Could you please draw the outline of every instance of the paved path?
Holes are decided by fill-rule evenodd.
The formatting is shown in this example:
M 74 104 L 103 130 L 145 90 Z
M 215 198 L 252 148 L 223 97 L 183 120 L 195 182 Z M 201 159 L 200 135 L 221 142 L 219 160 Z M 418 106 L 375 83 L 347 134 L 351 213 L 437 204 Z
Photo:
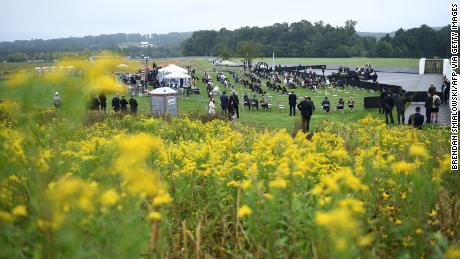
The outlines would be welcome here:
M 426 92 L 431 83 L 434 83 L 437 89 L 437 91 L 441 92 L 441 86 L 443 82 L 443 78 L 441 74 L 427 74 L 423 75 L 407 73 L 394 73 L 378 72 L 378 82 L 384 84 L 397 85 L 402 86 L 402 89 L 407 91 L 414 92 Z M 325 75 L 327 76 L 337 72 L 336 70 L 325 70 Z M 322 74 L 322 70 L 312 70 L 318 74 Z
M 438 125 L 446 126 L 450 125 L 450 110 L 448 105 L 446 104 L 442 104 L 439 110 L 438 117 Z M 406 119 L 405 123 L 407 123 L 409 116 L 415 113 L 415 109 L 417 106 L 421 108 L 421 112 L 420 113 L 425 116 L 425 121 L 426 123 L 426 118 L 425 113 L 426 115 L 426 109 L 423 102 L 413 102 L 406 108 L 405 115 L 405 119 Z

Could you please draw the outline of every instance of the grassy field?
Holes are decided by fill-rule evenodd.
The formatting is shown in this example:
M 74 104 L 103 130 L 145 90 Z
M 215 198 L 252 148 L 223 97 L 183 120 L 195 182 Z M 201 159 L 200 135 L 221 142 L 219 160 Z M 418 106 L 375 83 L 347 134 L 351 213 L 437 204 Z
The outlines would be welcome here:
M 0 80 L 6 79 L 7 76 L 20 70 L 26 69 L 28 70 L 32 70 L 36 67 L 52 66 L 54 62 L 16 62 L 12 63 L 0 63 Z
M 323 89 L 316 92 L 305 89 L 299 89 L 295 90 L 299 99 L 304 96 L 311 96 L 317 108 L 312 120 L 312 127 L 316 126 L 320 121 L 327 120 L 348 122 L 362 118 L 369 114 L 376 114 L 376 110 L 363 110 L 363 98 L 367 96 L 374 96 L 376 92 L 348 87 L 344 89 Z M 297 120 L 301 120 L 299 114 L 295 117 L 289 117 L 289 108 L 278 109 L 276 104 L 281 103 L 287 106 L 288 102 L 288 97 L 264 88 L 270 96 L 269 100 L 273 107 L 270 111 L 248 111 L 240 106 L 240 119 L 234 123 L 253 126 L 259 129 L 272 129 L 285 128 L 289 132 L 293 130 Z M 337 64 L 360 65 L 369 63 L 375 66 L 417 66 L 417 59 L 411 59 L 354 58 L 341 59 L 333 58 L 276 58 L 275 62 L 279 63 L 302 64 Z M 235 84 L 241 103 L 243 94 L 247 93 L 251 98 L 253 94 L 249 89 L 245 89 L 240 85 L 236 85 L 225 67 L 214 67 L 202 57 L 182 57 L 178 58 L 150 60 L 159 64 L 176 63 L 182 67 L 191 66 L 196 67 L 198 78 L 206 71 L 215 79 L 217 70 L 224 70 L 227 77 Z M 201 90 L 202 95 L 179 96 L 179 112 L 183 115 L 191 112 L 196 113 L 206 113 L 208 100 L 203 83 L 199 82 L 197 86 Z M 325 95 L 329 96 L 333 108 L 340 97 L 347 101 L 349 97 L 353 97 L 356 108 L 354 112 L 346 111 L 344 115 L 334 111 L 327 113 L 321 109 L 320 105 Z M 0 80 L 17 71 L 23 69 L 33 72 L 36 66 L 51 66 L 53 63 L 1 63 L 0 68 Z M 39 89 L 34 89 L 34 103 L 39 106 L 51 107 L 51 94 L 60 90 L 43 84 Z M 139 112 L 150 113 L 149 97 L 137 97 L 139 104 Z M 21 96 L 11 92 L 2 90 L 0 94 L 1 99 L 17 98 Z M 216 103 L 217 111 L 220 112 L 220 102 L 217 97 Z M 216 83 L 221 90 L 225 90 L 222 84 Z M 231 68 L 236 72 L 240 72 L 241 68 Z M 0 89 L 4 88 L 4 84 L 0 81 Z M 267 57 L 264 61 L 271 62 Z M 113 96 L 108 96 L 110 100 Z
M 376 110 L 363 110 L 363 98 L 366 96 L 373 96 L 377 94 L 371 91 L 349 87 L 342 89 L 321 89 L 316 92 L 305 89 L 295 89 L 299 102 L 303 96 L 311 96 L 317 108 L 310 125 L 314 128 L 321 120 L 340 121 L 346 122 L 356 120 L 364 117 L 368 114 L 372 113 L 376 114 Z M 240 106 L 240 117 L 235 123 L 256 127 L 261 130 L 266 129 L 274 129 L 285 128 L 289 132 L 293 132 L 296 122 L 300 120 L 299 110 L 296 117 L 289 117 L 288 96 L 265 88 L 269 96 L 269 101 L 272 105 L 272 109 L 265 111 L 261 109 L 258 111 L 249 111 Z M 179 111 L 182 116 L 188 113 L 207 113 L 208 97 L 203 83 L 199 82 L 197 86 L 200 89 L 201 95 L 191 95 L 187 97 L 184 95 L 179 95 Z M 55 87 L 44 84 L 33 89 L 33 98 L 32 103 L 41 107 L 52 107 L 52 94 L 56 91 L 61 91 Z M 327 113 L 321 109 L 321 102 L 327 95 L 331 102 L 331 106 L 334 107 L 340 97 L 347 101 L 350 96 L 355 100 L 355 111 L 353 112 L 346 110 L 344 114 L 333 111 Z M 204 62 L 199 62 L 185 60 L 180 62 L 181 66 L 194 65 L 198 67 L 198 76 L 202 77 L 202 71 L 208 71 L 213 78 L 216 79 L 216 74 L 209 65 Z M 13 91 L 8 91 L 4 90 L 5 85 L 0 80 L 0 99 L 16 99 L 23 98 L 23 95 Z M 145 96 L 143 97 L 136 97 L 139 103 L 138 109 L 140 113 L 150 113 L 150 104 L 149 97 Z M 247 93 L 252 99 L 253 93 L 248 89 L 246 89 L 241 85 L 235 83 L 228 72 L 224 73 L 236 86 L 241 105 L 242 105 L 243 94 Z M 220 105 L 220 101 L 217 96 L 216 100 L 217 112 L 221 112 Z M 226 88 L 223 85 L 215 83 L 223 92 Z M 282 104 L 287 108 L 283 109 L 278 109 L 278 103 Z M 108 104 L 110 107 L 110 101 L 113 95 L 108 95 Z M 256 96 L 260 101 L 260 95 Z M 226 91 L 230 93 L 230 88 Z

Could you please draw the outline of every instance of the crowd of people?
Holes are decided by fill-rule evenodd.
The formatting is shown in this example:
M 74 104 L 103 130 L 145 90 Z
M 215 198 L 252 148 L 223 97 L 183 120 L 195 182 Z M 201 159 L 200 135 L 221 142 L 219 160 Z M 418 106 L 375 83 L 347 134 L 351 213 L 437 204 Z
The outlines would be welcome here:
M 426 111 L 425 115 L 420 114 L 421 110 L 421 107 L 416 107 L 415 113 L 411 115 L 408 121 L 409 124 L 417 128 L 421 129 L 424 122 L 428 124 L 433 123 L 438 123 L 438 114 L 443 101 L 447 102 L 449 96 L 442 98 L 437 94 L 435 86 L 433 82 L 428 89 L 427 96 L 424 106 Z M 383 89 L 380 94 L 380 104 L 379 113 L 385 115 L 385 120 L 387 124 L 394 124 L 393 111 L 396 108 L 397 122 L 399 124 L 405 124 L 405 116 L 406 104 L 409 100 L 402 94 L 393 94 Z M 445 80 L 443 84 L 443 90 L 450 87 L 448 80 Z
M 372 67 L 370 64 L 366 64 L 363 66 L 358 66 L 353 70 L 346 66 L 342 65 L 338 67 L 338 74 L 345 77 L 359 79 L 368 80 L 372 80 L 374 84 L 376 81 L 377 83 L 378 76 L 377 72 Z
M 309 68 L 304 71 L 276 72 L 259 69 L 229 73 L 236 83 L 251 91 L 252 94 L 244 93 L 241 106 L 249 111 L 268 110 L 272 107 L 267 93 L 262 84 L 262 79 L 266 80 L 265 86 L 268 90 L 287 95 L 287 101 L 289 105 L 289 116 L 295 116 L 298 108 L 302 117 L 302 130 L 308 131 L 310 119 L 315 110 L 315 106 L 311 98 L 306 95 L 300 103 L 293 89 L 306 88 L 315 91 L 318 87 L 343 85 L 343 82 L 335 81 L 329 82 L 328 78 L 323 75 L 318 75 Z M 231 120 L 236 119 L 240 117 L 239 109 L 240 103 L 238 95 L 233 85 L 223 72 L 216 72 L 216 81 L 225 88 L 221 95 L 219 88 L 214 86 L 212 78 L 208 72 L 204 72 L 202 80 L 205 84 L 209 99 L 207 110 L 210 115 L 215 115 L 217 111 L 216 99 L 220 100 L 221 115 Z M 421 128 L 424 122 L 429 123 L 438 123 L 439 108 L 443 102 L 447 102 L 450 88 L 450 82 L 445 78 L 442 87 L 441 96 L 438 96 L 434 84 L 429 87 L 427 99 L 425 103 L 426 114 L 422 116 L 420 107 L 416 107 L 416 112 L 408 118 L 408 123 L 417 128 Z M 393 94 L 383 89 L 380 94 L 380 102 L 379 113 L 384 114 L 386 123 L 394 124 L 393 110 L 396 110 L 397 124 L 406 124 L 405 114 L 407 99 L 404 94 Z M 131 90 L 144 84 L 155 87 L 163 86 L 164 82 L 158 82 L 158 68 L 154 63 L 152 67 L 138 73 L 121 75 L 120 80 L 129 85 Z M 111 99 L 111 105 L 114 112 L 137 114 L 138 103 L 132 94 L 129 100 L 118 94 Z M 348 101 L 340 97 L 334 105 L 326 95 L 321 103 L 322 110 L 327 113 L 331 111 L 344 112 L 348 109 L 352 113 L 355 108 L 355 102 L 352 97 L 348 97 Z M 88 102 L 88 110 L 107 111 L 107 98 L 103 92 L 99 96 L 92 96 Z M 370 75 L 375 72 L 371 65 L 367 64 L 356 68 L 355 73 Z M 53 105 L 59 109 L 63 103 L 57 91 L 53 96 Z M 186 67 L 193 78 L 193 83 L 200 79 L 195 74 L 195 67 Z M 349 73 L 350 69 L 344 66 L 339 66 L 339 73 Z M 231 94 L 227 95 L 228 90 Z M 146 73 L 146 77 L 142 76 Z

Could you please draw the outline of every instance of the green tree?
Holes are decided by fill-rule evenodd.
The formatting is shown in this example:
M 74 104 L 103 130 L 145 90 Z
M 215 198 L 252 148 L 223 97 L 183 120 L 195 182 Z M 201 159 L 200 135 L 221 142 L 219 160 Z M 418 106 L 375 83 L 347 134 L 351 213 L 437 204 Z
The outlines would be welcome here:
M 253 41 L 244 41 L 246 42 L 241 42 L 238 46 L 238 52 L 239 56 L 243 58 L 248 64 L 252 64 L 252 60 L 260 56 L 261 45 Z
M 380 40 L 376 47 L 376 53 L 378 57 L 392 57 L 393 55 L 393 49 L 390 43 L 386 41 L 384 41 Z

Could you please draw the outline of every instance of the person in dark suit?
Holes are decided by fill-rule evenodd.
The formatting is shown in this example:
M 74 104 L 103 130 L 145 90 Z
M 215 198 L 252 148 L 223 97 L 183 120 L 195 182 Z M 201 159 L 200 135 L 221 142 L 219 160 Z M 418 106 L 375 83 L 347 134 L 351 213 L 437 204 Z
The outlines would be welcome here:
M 107 102 L 107 98 L 104 93 L 101 93 L 99 96 L 99 100 L 101 108 L 102 111 L 106 111 L 106 107 L 107 105 L 106 100 Z
M 413 126 L 413 127 L 418 129 L 422 129 L 422 127 L 424 120 L 424 116 L 420 114 L 421 107 L 416 107 L 415 110 L 417 112 L 409 116 L 408 124 Z
M 404 124 L 405 122 L 405 114 L 404 116 L 406 101 L 406 97 L 402 95 L 397 94 L 395 98 L 395 103 L 397 114 L 397 118 L 398 124 Z
M 121 112 L 123 113 L 127 113 L 127 108 L 128 102 L 125 98 L 125 96 L 122 96 L 122 100 L 121 98 L 120 103 Z
M 293 90 L 292 92 L 291 90 L 291 93 L 288 98 L 289 100 L 290 112 L 290 116 L 295 116 L 297 100 L 297 96 L 296 95 Z
M 227 116 L 228 114 L 228 104 L 229 100 L 228 95 L 227 97 L 225 90 L 222 95 L 223 96 L 220 96 L 221 105 L 222 113 L 223 116 Z
M 137 113 L 137 109 L 138 105 L 137 100 L 133 98 L 135 97 L 131 96 L 131 98 L 129 100 L 130 109 L 130 113 L 135 114 Z
M 112 107 L 115 112 L 119 112 L 120 108 L 120 101 L 118 93 L 114 98 L 113 96 L 112 103 Z
M 239 118 L 239 100 L 237 94 L 236 96 L 236 92 L 232 92 L 234 93 L 229 97 L 229 105 L 236 116 L 236 118 Z
M 383 103 L 383 107 L 385 114 L 386 124 L 388 124 L 389 123 L 388 118 L 389 117 L 392 124 L 394 124 L 394 121 L 392 111 L 394 107 L 394 100 L 391 94 L 390 93 L 386 93 L 388 94 L 384 97 Z
M 325 97 L 322 103 L 323 110 L 327 112 L 331 111 L 330 110 L 330 100 L 329 102 L 328 97 Z
M 315 109 L 314 103 L 312 102 L 310 97 L 305 96 L 304 100 L 297 105 L 297 107 L 300 111 L 302 116 L 301 126 L 304 133 L 308 131 L 309 131 L 309 125 L 311 117 Z

